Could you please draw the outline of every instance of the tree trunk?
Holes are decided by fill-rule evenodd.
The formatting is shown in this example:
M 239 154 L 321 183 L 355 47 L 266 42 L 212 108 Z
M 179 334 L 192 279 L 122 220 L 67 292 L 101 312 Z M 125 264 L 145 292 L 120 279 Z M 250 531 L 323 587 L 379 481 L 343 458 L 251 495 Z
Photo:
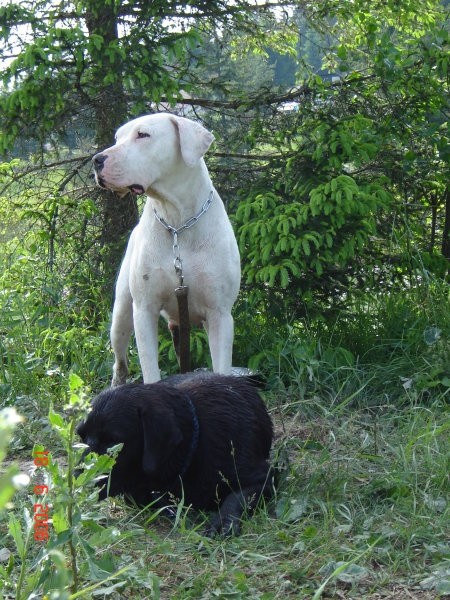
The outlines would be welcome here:
M 445 204 L 445 212 L 443 232 L 442 243 L 442 253 L 445 258 L 450 262 L 450 189 L 448 186 L 444 194 Z
M 437 222 L 439 201 L 438 200 L 438 194 L 439 193 L 435 192 L 430 195 L 431 217 L 431 231 L 429 247 L 429 252 L 433 253 L 435 247 L 436 239 Z
M 94 86 L 92 101 L 96 127 L 95 143 L 97 152 L 113 144 L 115 130 L 127 120 L 127 105 L 122 78 L 122 60 L 117 43 L 118 39 L 116 3 L 102 0 L 86 0 L 85 5 L 86 9 L 85 18 L 89 36 L 92 41 L 92 70 Z M 101 243 L 103 248 L 100 258 L 104 274 L 104 292 L 111 295 L 118 270 L 130 232 L 138 221 L 138 210 L 135 196 L 128 194 L 121 198 L 111 191 L 99 190 L 98 197 L 102 207 L 102 228 Z M 105 79 L 108 75 L 108 82 L 105 86 Z

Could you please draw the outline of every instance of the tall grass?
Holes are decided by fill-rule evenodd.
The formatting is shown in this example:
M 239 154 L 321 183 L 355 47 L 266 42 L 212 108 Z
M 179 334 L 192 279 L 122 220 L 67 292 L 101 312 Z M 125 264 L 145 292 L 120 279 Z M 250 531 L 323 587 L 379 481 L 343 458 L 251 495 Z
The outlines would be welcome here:
M 332 318 L 272 325 L 255 319 L 256 329 L 245 328 L 246 348 L 251 348 L 253 352 L 249 359 L 250 366 L 265 373 L 271 386 L 277 386 L 291 391 L 296 388 L 303 399 L 318 396 L 330 410 L 339 410 L 348 405 L 368 406 L 415 401 L 424 403 L 447 397 L 450 387 L 450 293 L 447 283 L 438 280 L 404 290 L 392 290 L 390 294 L 369 294 L 349 295 L 347 307 Z M 237 338 L 244 335 L 238 328 Z

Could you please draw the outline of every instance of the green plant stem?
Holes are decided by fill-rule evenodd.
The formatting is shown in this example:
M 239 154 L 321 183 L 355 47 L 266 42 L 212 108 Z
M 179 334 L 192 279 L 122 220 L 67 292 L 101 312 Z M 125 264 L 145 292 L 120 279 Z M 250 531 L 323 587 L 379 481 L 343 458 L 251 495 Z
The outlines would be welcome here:
M 74 439 L 75 422 L 72 417 L 69 432 L 68 449 L 67 447 L 68 455 L 68 480 L 69 498 L 70 498 L 67 510 L 67 515 L 69 526 L 72 532 L 71 536 L 68 543 L 71 557 L 71 562 L 73 577 L 73 583 L 71 587 L 72 593 L 76 593 L 79 587 L 79 583 L 77 563 L 77 554 L 76 545 L 73 540 L 73 522 L 74 488 L 74 479 L 73 475 L 74 471 L 74 459 L 72 446 Z
M 16 600 L 21 600 L 22 596 L 21 595 L 21 591 L 23 586 L 26 573 L 26 568 L 27 566 L 26 559 L 30 537 L 31 532 L 32 530 L 32 526 L 28 532 L 26 536 L 25 543 L 22 551 L 20 554 L 21 564 L 18 581 L 16 588 Z

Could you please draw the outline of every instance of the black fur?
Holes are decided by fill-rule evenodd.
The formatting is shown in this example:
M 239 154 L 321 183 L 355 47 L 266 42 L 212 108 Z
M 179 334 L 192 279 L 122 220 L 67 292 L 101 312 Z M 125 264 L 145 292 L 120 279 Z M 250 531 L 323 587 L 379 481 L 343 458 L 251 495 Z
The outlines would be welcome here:
M 268 461 L 273 435 L 272 423 L 263 402 L 254 386 L 243 378 L 200 373 L 172 377 L 154 384 L 129 384 L 106 390 L 94 399 L 92 410 L 85 421 L 78 426 L 77 432 L 91 450 L 101 454 L 106 452 L 107 448 L 119 443 L 124 444 L 111 473 L 109 495 L 123 494 L 141 505 L 146 505 L 161 496 L 181 498 L 184 494 L 184 502 L 198 509 L 219 510 L 211 521 L 207 533 L 238 533 L 243 512 L 252 510 L 261 496 L 269 497 L 272 491 L 271 472 Z M 100 498 L 106 498 L 106 486 L 100 492 Z

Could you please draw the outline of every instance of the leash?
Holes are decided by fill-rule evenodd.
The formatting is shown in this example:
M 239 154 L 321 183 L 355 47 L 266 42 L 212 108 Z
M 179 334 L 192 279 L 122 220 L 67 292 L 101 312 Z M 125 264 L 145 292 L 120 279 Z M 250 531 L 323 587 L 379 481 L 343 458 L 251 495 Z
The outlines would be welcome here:
M 178 305 L 179 321 L 179 335 L 172 334 L 178 355 L 180 370 L 182 374 L 190 371 L 190 329 L 188 303 L 188 286 L 184 285 L 183 267 L 178 239 L 179 234 L 196 224 L 199 219 L 207 212 L 213 200 L 214 194 L 213 188 L 208 197 L 197 214 L 187 220 L 184 224 L 177 228 L 171 225 L 153 208 L 155 217 L 162 226 L 172 235 L 173 243 L 174 268 L 176 273 L 179 278 L 179 285 L 175 290 Z

